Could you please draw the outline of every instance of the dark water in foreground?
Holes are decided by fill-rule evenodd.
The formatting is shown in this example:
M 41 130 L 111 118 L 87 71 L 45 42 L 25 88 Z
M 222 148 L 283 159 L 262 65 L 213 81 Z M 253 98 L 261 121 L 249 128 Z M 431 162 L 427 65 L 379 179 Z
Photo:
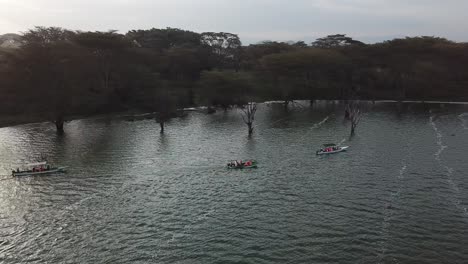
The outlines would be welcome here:
M 69 172 L 61 175 L 15 179 L 5 176 L 0 177 L 0 263 L 468 263 L 468 113 L 468 106 L 407 105 L 403 114 L 397 115 L 394 104 L 378 104 L 366 112 L 355 138 L 348 140 L 349 126 L 343 123 L 341 105 L 321 104 L 312 110 L 299 108 L 286 114 L 280 106 L 261 106 L 258 113 L 256 133 L 251 140 L 246 135 L 246 129 L 237 112 L 219 113 L 209 116 L 197 113 L 173 121 L 167 126 L 167 135 L 161 136 L 155 121 L 91 120 L 74 121 L 66 125 L 66 135 L 58 136 L 50 124 L 36 124 L 0 129 L 0 174 L 7 174 L 15 164 L 32 161 L 42 153 L 46 153 L 50 161 L 70 167 Z M 314 152 L 322 142 L 341 142 L 351 146 L 349 152 L 327 157 L 317 157 Z M 260 169 L 249 171 L 229 171 L 224 168 L 226 161 L 235 158 L 257 158 Z

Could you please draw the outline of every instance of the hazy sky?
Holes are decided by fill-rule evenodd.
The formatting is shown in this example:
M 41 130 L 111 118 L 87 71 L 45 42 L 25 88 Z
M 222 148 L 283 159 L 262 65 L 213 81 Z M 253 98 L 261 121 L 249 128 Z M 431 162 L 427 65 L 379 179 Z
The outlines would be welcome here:
M 327 34 L 344 33 L 366 42 L 372 42 L 404 36 L 431 35 L 446 37 L 458 41 L 468 41 L 468 0 L 0 0 L 0 34 L 21 32 L 34 26 L 58 26 L 73 29 L 105 31 L 111 29 L 116 29 L 124 33 L 131 29 L 140 29 L 174 27 L 200 32 L 209 31 L 225 31 L 239 34 L 245 44 L 266 40 L 303 40 L 310 41 Z

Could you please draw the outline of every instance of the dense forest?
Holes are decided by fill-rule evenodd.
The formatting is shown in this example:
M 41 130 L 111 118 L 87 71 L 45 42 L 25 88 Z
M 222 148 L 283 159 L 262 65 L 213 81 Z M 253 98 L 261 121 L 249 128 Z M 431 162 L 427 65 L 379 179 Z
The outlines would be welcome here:
M 156 118 L 163 128 L 164 122 L 177 114 L 177 109 L 199 105 L 228 109 L 233 106 L 241 106 L 250 101 L 275 100 L 285 101 L 285 105 L 294 100 L 338 99 L 343 100 L 353 99 L 434 100 L 468 100 L 468 44 L 453 42 L 442 38 L 424 37 L 397 39 L 375 44 L 366 44 L 343 35 L 332 35 L 321 38 L 310 44 L 302 41 L 289 43 L 268 41 L 244 47 L 236 34 L 211 32 L 199 33 L 174 28 L 141 30 L 134 30 L 122 35 L 115 31 L 103 32 L 84 32 L 52 27 L 38 27 L 21 34 L 19 47 L 0 47 L 0 116 L 13 117 L 23 115 L 33 116 L 38 120 L 49 120 L 55 122 L 59 130 L 63 128 L 63 122 L 71 116 L 86 115 L 133 110 L 157 113 Z

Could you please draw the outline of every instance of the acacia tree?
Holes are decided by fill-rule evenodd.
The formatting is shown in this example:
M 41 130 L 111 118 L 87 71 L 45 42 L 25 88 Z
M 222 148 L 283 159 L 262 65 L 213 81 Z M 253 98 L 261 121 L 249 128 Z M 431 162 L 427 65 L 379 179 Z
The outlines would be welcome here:
M 248 103 L 241 108 L 242 112 L 242 117 L 244 122 L 248 127 L 248 133 L 250 137 L 253 133 L 253 129 L 254 130 L 253 124 L 255 120 L 255 116 L 257 109 L 257 104 L 255 103 Z
M 19 49 L 13 63 L 14 70 L 20 73 L 18 83 L 23 97 L 31 101 L 31 105 L 34 111 L 48 115 L 55 124 L 58 131 L 62 132 L 66 115 L 73 110 L 72 99 L 76 102 L 79 102 L 82 95 L 78 90 L 80 59 L 81 57 L 80 50 L 71 40 L 75 34 L 74 32 L 54 27 L 47 28 L 41 27 L 38 27 L 25 33 L 22 38 L 23 44 Z
M 94 63 L 95 77 L 99 84 L 97 91 L 107 96 L 108 103 L 112 103 L 112 99 L 116 94 L 116 89 L 117 85 L 112 85 L 118 81 L 114 81 L 114 79 L 118 79 L 117 69 L 126 63 L 128 63 L 128 58 L 125 58 L 126 53 L 132 46 L 132 42 L 123 35 L 116 33 L 117 32 L 112 30 L 107 32 L 79 32 L 75 35 L 74 40 L 77 44 L 84 48 L 88 51 L 88 59 Z
M 221 32 L 217 33 L 213 32 L 206 32 L 201 34 L 201 43 L 210 47 L 211 47 L 213 53 L 218 59 L 218 65 L 223 68 L 234 69 L 238 71 L 240 67 L 240 61 L 242 49 L 242 44 L 238 35 L 230 33 Z
M 281 53 L 264 56 L 261 60 L 262 72 L 267 75 L 272 82 L 273 86 L 272 90 L 276 97 L 284 101 L 286 107 L 293 99 L 306 99 L 313 100 L 320 96 L 324 97 L 328 97 L 333 93 L 333 89 L 337 87 L 339 83 L 339 78 L 336 78 L 340 72 L 345 72 L 348 62 L 346 58 L 339 52 L 334 50 L 311 48 L 307 48 L 285 53 Z
M 348 37 L 344 34 L 336 34 L 334 35 L 329 35 L 323 38 L 320 38 L 316 40 L 316 41 L 312 43 L 312 46 L 319 48 L 332 48 L 349 46 L 354 45 L 362 46 L 366 44 L 359 41 L 355 40 L 350 37 Z
M 184 30 L 176 28 L 169 28 L 164 29 L 160 29 L 154 28 L 147 30 L 131 30 L 126 34 L 127 38 L 131 39 L 139 47 L 151 50 L 155 52 L 160 52 L 166 49 L 177 47 L 193 47 L 201 45 L 200 38 L 200 34 L 195 32 L 189 31 Z
M 249 80 L 245 73 L 230 71 L 206 71 L 202 73 L 199 85 L 199 93 L 200 97 L 199 101 L 210 106 L 217 106 L 223 108 L 225 111 L 233 106 L 238 105 L 238 106 L 246 104 L 245 100 L 250 88 Z

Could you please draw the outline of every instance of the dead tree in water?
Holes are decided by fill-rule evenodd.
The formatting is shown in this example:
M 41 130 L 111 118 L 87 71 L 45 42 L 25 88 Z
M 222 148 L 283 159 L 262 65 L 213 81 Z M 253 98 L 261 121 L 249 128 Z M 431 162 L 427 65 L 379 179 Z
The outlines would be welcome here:
M 57 116 L 54 122 L 55 126 L 56 126 L 57 132 L 62 133 L 64 132 L 64 120 L 62 115 L 57 115 Z
M 361 111 L 359 105 L 359 101 L 353 101 L 355 100 L 351 101 L 348 101 L 348 104 L 346 105 L 345 114 L 345 118 L 349 119 L 351 123 L 351 136 L 355 135 L 355 130 L 361 119 L 362 112 Z
M 257 108 L 257 107 L 256 103 L 250 103 L 246 105 L 242 108 L 243 115 L 242 113 L 242 116 L 243 120 L 248 127 L 248 131 L 249 135 L 252 135 L 254 129 L 253 127 L 253 123 L 255 119 L 255 115 Z

